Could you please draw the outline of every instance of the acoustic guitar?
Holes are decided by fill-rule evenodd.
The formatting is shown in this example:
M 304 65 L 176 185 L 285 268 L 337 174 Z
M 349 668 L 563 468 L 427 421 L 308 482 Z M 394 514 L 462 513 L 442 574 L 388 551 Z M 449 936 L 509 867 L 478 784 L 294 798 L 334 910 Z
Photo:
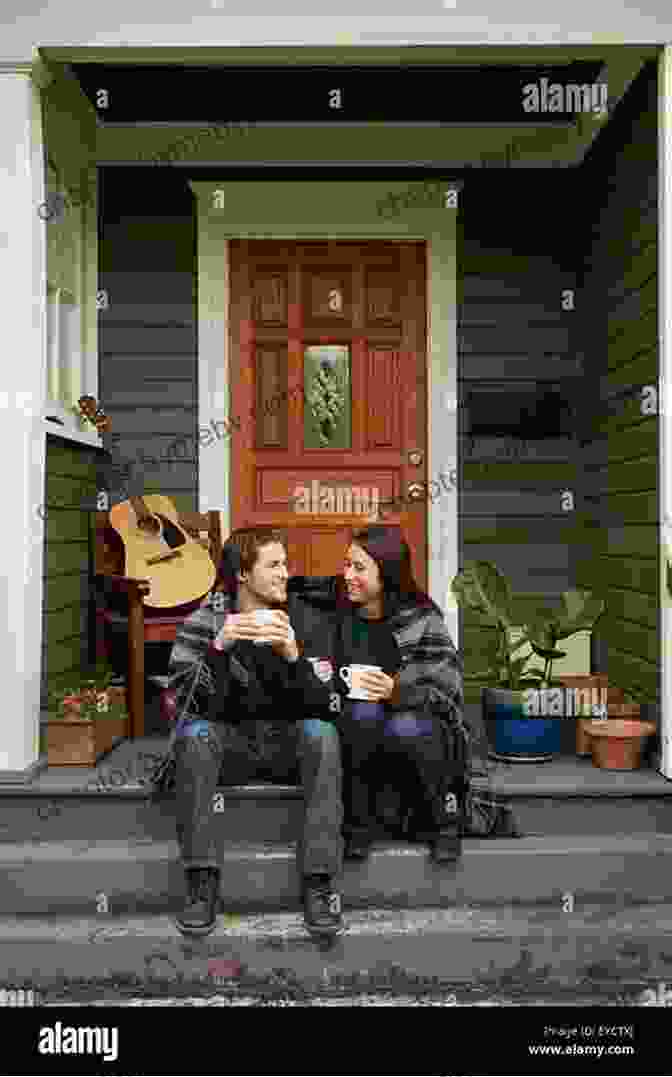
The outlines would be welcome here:
M 163 609 L 179 606 L 203 597 L 211 589 L 216 577 L 216 570 L 208 551 L 183 530 L 178 521 L 178 514 L 172 501 L 165 496 L 153 494 L 143 497 L 133 496 L 109 509 L 110 524 L 122 539 L 125 550 L 125 575 L 133 578 L 146 579 L 150 584 L 150 592 L 143 597 L 143 604 L 151 608 Z

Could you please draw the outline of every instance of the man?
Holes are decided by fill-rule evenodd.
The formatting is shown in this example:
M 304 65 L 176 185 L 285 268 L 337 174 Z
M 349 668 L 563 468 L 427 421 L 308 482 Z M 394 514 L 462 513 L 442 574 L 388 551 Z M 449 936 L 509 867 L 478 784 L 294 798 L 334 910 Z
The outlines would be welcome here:
M 187 880 L 188 900 L 176 923 L 183 934 L 206 935 L 215 928 L 220 872 L 216 857 L 216 820 L 212 805 L 217 784 L 244 784 L 256 779 L 296 781 L 296 755 L 305 796 L 304 828 L 297 845 L 297 864 L 302 880 L 304 921 L 311 934 L 334 935 L 343 929 L 339 894 L 332 888 L 332 878 L 341 873 L 343 856 L 340 740 L 334 721 L 338 716 L 341 697 L 327 686 L 333 672 L 325 659 L 333 616 L 292 595 L 287 605 L 287 556 L 282 534 L 269 528 L 239 530 L 226 542 L 215 586 L 199 608 L 187 618 L 179 630 L 170 656 L 170 681 L 183 680 L 179 710 L 184 712 L 176 730 L 171 754 L 177 798 L 177 833 Z M 272 618 L 262 626 L 254 617 L 258 610 L 274 610 Z M 272 737 L 282 722 L 290 723 L 289 736 Z M 314 664 L 300 654 L 302 646 Z

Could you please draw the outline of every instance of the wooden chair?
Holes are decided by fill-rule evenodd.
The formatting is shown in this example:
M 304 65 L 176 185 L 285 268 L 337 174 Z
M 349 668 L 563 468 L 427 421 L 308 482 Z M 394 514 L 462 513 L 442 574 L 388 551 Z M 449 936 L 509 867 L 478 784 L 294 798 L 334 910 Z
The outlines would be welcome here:
M 166 611 L 155 611 L 143 606 L 143 596 L 150 592 L 147 581 L 127 577 L 124 573 L 124 545 L 119 535 L 111 526 L 108 512 L 93 513 L 95 521 L 95 547 L 94 579 L 98 600 L 98 621 L 102 622 L 103 631 L 109 631 L 113 625 L 125 628 L 128 634 L 128 658 L 126 674 L 127 696 L 131 739 L 144 736 L 145 720 L 145 658 L 144 645 L 148 642 L 173 642 L 178 628 L 189 614 L 201 604 L 202 598 Z M 177 515 L 181 526 L 207 549 L 217 569 L 223 547 L 219 511 L 212 510 L 206 513 L 182 512 Z

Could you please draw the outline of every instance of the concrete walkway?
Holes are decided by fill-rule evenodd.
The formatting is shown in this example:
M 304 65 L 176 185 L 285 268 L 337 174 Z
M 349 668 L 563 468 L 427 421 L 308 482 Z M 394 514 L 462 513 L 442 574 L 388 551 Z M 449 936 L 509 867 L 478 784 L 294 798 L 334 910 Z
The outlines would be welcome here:
M 660 984 L 672 983 L 672 904 L 618 907 L 594 903 L 566 912 L 556 906 L 463 907 L 417 910 L 345 910 L 346 932 L 327 949 L 307 937 L 300 912 L 258 916 L 220 916 L 216 931 L 204 940 L 184 940 L 168 916 L 75 919 L 0 919 L 0 979 L 5 986 L 33 988 L 43 1002 L 136 1000 L 144 996 L 185 999 L 210 994 L 213 1004 L 245 1004 L 244 999 L 286 1000 L 305 1004 L 319 997 L 430 997 L 445 1005 L 512 1003 L 590 1005 L 642 1005 L 644 988 L 650 988 L 663 1006 Z

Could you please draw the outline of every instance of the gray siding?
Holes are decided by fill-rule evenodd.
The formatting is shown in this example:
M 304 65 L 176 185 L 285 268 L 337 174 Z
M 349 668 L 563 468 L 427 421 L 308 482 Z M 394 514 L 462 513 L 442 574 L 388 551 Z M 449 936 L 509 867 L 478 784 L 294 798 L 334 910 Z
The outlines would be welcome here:
M 132 465 L 133 494 L 160 492 L 171 498 L 180 512 L 198 510 L 198 480 L 195 449 L 198 419 L 196 292 L 196 229 L 192 196 L 186 184 L 162 170 L 158 181 L 156 173 L 132 171 L 133 181 L 126 185 L 127 170 L 110 169 L 103 173 L 103 216 L 101 226 L 99 287 L 108 293 L 109 309 L 99 311 L 99 393 L 113 424 L 105 445 Z M 116 466 L 104 484 L 110 490 L 112 503 L 125 498 Z M 183 441 L 178 460 L 170 460 L 170 448 L 177 437 Z
M 581 373 L 576 361 L 576 312 L 562 309 L 562 291 L 576 289 L 576 268 L 568 241 L 570 223 L 567 185 L 572 177 L 551 172 L 506 172 L 486 177 L 466 177 L 458 253 L 459 333 L 460 568 L 468 560 L 491 560 L 509 579 L 515 594 L 555 607 L 563 590 L 573 587 L 571 545 L 575 538 L 576 517 L 562 510 L 561 493 L 575 488 L 577 442 L 573 422 L 566 417 L 556 437 L 542 414 L 541 398 L 544 393 L 563 395 L 572 407 Z M 483 643 L 488 634 L 475 614 L 460 611 L 465 671 L 465 695 L 468 703 L 480 700 Z M 501 422 L 517 427 L 520 437 L 494 435 Z M 491 437 L 482 424 L 492 423 Z
M 658 419 L 641 414 L 641 389 L 647 385 L 658 386 L 657 323 L 657 65 L 648 64 L 613 119 L 613 129 L 604 131 L 581 169 L 584 215 L 580 304 L 584 319 L 588 406 L 584 409 L 582 454 L 585 506 L 591 539 L 576 567 L 579 585 L 598 582 L 608 605 L 596 636 L 596 660 L 614 684 L 643 691 L 648 702 L 659 701 L 659 646 Z

